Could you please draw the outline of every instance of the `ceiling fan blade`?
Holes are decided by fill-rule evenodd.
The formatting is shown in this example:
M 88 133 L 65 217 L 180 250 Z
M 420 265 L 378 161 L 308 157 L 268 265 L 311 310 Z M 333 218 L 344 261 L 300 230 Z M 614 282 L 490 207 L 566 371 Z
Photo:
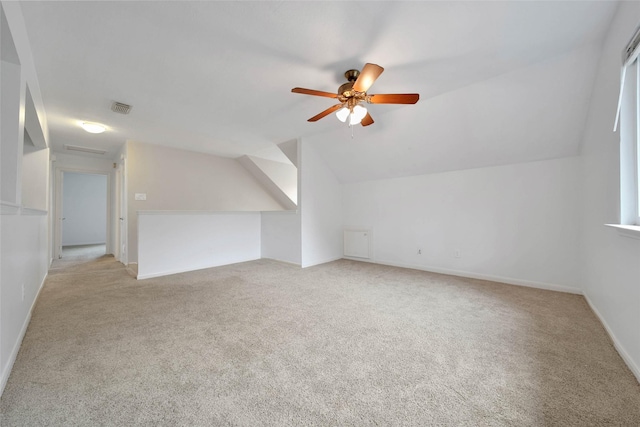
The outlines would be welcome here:
M 366 63 L 353 86 L 353 90 L 360 92 L 366 92 L 385 69 L 376 64 Z
M 296 87 L 292 89 L 292 92 L 295 93 L 310 95 L 326 97 L 333 98 L 337 98 L 338 94 L 326 92 Z
M 374 95 L 369 95 L 369 102 L 373 104 L 414 104 L 418 102 L 419 98 L 419 94 L 378 94 Z
M 369 113 L 367 113 L 365 117 L 362 119 L 361 124 L 364 128 L 364 126 L 368 126 L 374 123 L 374 121 Z
M 310 122 L 314 122 L 317 121 L 334 112 L 341 108 L 342 108 L 342 104 L 337 104 L 325 110 L 313 117 L 307 120 Z

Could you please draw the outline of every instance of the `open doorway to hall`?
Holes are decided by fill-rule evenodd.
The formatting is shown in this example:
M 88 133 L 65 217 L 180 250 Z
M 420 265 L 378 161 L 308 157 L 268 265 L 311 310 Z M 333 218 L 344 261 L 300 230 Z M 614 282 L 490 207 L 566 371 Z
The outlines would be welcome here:
M 61 258 L 97 258 L 106 254 L 108 206 L 108 188 L 107 175 L 73 172 L 65 172 L 63 174 L 62 197 Z

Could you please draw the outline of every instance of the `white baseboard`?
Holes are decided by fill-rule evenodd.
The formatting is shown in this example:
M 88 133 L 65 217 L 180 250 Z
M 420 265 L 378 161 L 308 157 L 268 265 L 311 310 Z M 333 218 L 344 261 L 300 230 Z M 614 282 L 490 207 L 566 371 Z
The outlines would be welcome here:
M 2 396 L 20 348 L 30 322 L 33 310 L 42 290 L 47 277 L 48 277 L 48 272 L 44 277 L 41 283 L 35 298 L 34 299 L 22 326 L 21 330 L 12 350 L 9 359 L 2 372 L 2 375 L 0 379 L 0 396 Z
M 261 258 L 254 258 L 252 259 L 240 260 L 224 264 L 206 265 L 189 268 L 168 270 L 167 271 L 138 275 L 137 274 L 137 279 L 140 280 L 170 275 L 195 271 L 211 268 L 218 267 L 240 263 L 258 260 Z
M 620 355 L 629 368 L 635 376 L 639 383 L 640 381 L 640 368 L 631 357 L 624 347 L 617 338 L 603 316 L 601 314 L 592 302 L 588 295 L 584 293 L 584 297 L 592 311 L 594 312 L 610 337 L 617 351 Z
M 298 267 L 301 267 L 301 264 L 299 263 L 294 262 L 286 260 L 281 260 L 283 259 L 264 257 L 266 258 L 260 258 L 263 259 L 271 260 L 275 261 L 291 265 Z
M 120 261 L 119 262 L 124 265 L 126 270 L 135 278 L 138 279 L 137 273 L 138 265 L 137 267 L 138 263 L 137 262 L 133 262 L 126 264 L 125 264 Z
M 327 263 L 339 260 L 344 258 L 343 256 L 340 256 L 336 257 L 331 257 L 331 258 L 319 261 L 312 264 L 302 265 L 301 263 L 301 267 L 304 268 L 310 267 Z
M 474 279 L 484 280 L 503 283 L 513 285 L 535 288 L 582 295 L 583 293 L 581 289 L 575 287 L 518 279 L 506 277 L 472 272 L 460 270 L 447 269 L 429 266 L 408 264 L 381 260 L 376 261 L 363 259 L 349 258 L 349 259 L 357 261 L 370 262 L 384 265 L 421 270 L 436 273 L 456 276 Z

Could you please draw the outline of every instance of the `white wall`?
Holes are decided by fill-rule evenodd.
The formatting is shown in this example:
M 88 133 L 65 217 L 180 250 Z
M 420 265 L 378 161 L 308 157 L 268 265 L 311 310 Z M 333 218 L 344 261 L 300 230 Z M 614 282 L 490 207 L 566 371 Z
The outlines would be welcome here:
M 136 143 L 127 143 L 126 154 L 127 197 L 128 213 L 128 259 L 130 263 L 137 262 L 138 244 L 137 211 L 163 210 L 196 211 L 259 211 L 282 210 L 282 207 L 237 160 L 172 148 Z M 135 201 L 135 193 L 146 193 L 146 201 Z
M 307 267 L 342 258 L 342 186 L 314 148 L 303 140 L 300 145 L 300 182 L 301 190 L 299 207 L 301 214 L 301 267 Z
M 292 263 L 301 266 L 302 258 L 301 235 L 301 212 L 299 208 L 293 211 L 261 212 L 261 257 Z M 284 156 L 295 165 L 299 165 L 300 147 L 297 139 L 277 145 L 278 155 Z M 295 197 L 290 199 L 297 201 L 300 197 L 301 188 L 298 184 L 301 178 L 301 172 L 298 167 L 291 165 L 295 170 L 295 182 L 293 186 L 296 192 L 290 194 Z
M 22 160 L 22 183 L 21 187 L 22 197 L 22 205 L 30 208 L 48 211 L 49 181 L 49 149 L 38 149 L 32 145 L 25 148 Z
M 0 183 L 0 200 L 16 204 L 20 203 L 19 196 L 18 178 L 20 174 L 20 164 L 19 160 L 22 155 L 22 142 L 20 117 L 21 97 L 21 68 L 19 64 L 15 64 L 2 60 L 0 72 L 1 77 L 0 82 L 2 95 L 0 99 L 0 118 L 2 122 L 0 133 L 2 143 L 0 147 L 1 176 Z
M 298 191 L 297 187 L 298 181 L 298 177 L 297 168 L 292 164 L 260 158 L 255 156 L 248 156 L 279 189 L 286 194 L 287 197 L 295 204 L 297 204 L 297 195 Z
M 577 260 L 579 184 L 578 176 L 579 162 L 576 157 L 546 161 L 359 183 L 344 185 L 344 224 L 346 228 L 372 229 L 373 261 L 388 264 L 572 292 L 580 292 L 577 280 Z M 461 258 L 454 256 L 458 250 Z
M 107 239 L 107 193 L 108 187 L 107 183 L 108 175 L 85 174 L 69 172 L 63 172 L 63 215 L 62 246 L 97 244 L 105 244 Z
M 605 42 L 590 107 L 589 118 L 585 129 L 581 155 L 582 164 L 581 177 L 584 188 L 581 209 L 582 262 L 580 266 L 580 281 L 583 286 L 585 295 L 611 335 L 618 350 L 640 381 L 640 241 L 621 236 L 615 229 L 606 227 L 604 223 L 619 223 L 620 190 L 619 175 L 619 133 L 612 133 L 618 94 L 622 50 L 633 34 L 640 20 L 640 2 L 621 2 L 609 34 Z
M 1 138 L 2 148 L 0 221 L 0 394 L 4 388 L 30 319 L 32 309 L 47 273 L 49 264 L 47 218 L 46 206 L 48 198 L 48 166 L 47 149 L 48 131 L 34 65 L 19 2 L 2 2 L 2 18 L 0 22 L 2 38 L 2 87 Z M 31 181 L 23 187 L 23 175 L 24 121 L 26 105 L 25 96 L 27 85 L 29 87 L 37 122 L 41 127 L 38 133 L 43 138 L 37 142 L 45 145 L 37 155 L 27 157 L 27 163 L 32 172 L 27 178 Z M 21 206 L 23 201 L 36 206 Z M 27 190 L 26 198 L 22 193 L 23 188 Z
M 301 264 L 301 216 L 299 212 L 295 211 L 284 211 L 280 212 L 262 212 L 261 217 L 261 257 L 283 261 L 299 265 Z
M 260 258 L 260 212 L 163 212 L 138 212 L 139 251 L 138 256 L 138 279 L 160 276 L 258 259 Z
M 47 217 L 45 213 L 22 211 L 22 214 L 4 214 L 0 216 L 0 290 L 2 294 L 0 301 L 0 336 L 2 340 L 0 347 L 0 367 L 2 371 L 2 382 L 0 391 L 3 389 L 18 351 L 29 321 L 31 310 L 36 301 L 37 296 L 47 274 L 48 266 L 47 225 Z
M 163 200 L 150 203 L 149 194 L 146 202 L 138 201 L 137 206 L 150 206 L 150 210 L 138 210 L 138 277 L 142 278 L 243 261 L 263 257 L 308 266 L 341 258 L 341 186 L 323 162 L 310 148 L 306 153 L 306 172 L 300 172 L 302 179 L 306 180 L 307 202 L 310 207 L 306 213 L 306 252 L 302 249 L 302 211 L 283 211 L 281 207 L 276 211 L 262 210 L 261 214 L 256 213 L 259 219 L 258 235 L 241 239 L 246 245 L 247 253 L 237 248 L 236 253 L 218 252 L 214 248 L 222 235 L 235 235 L 242 231 L 242 227 L 236 228 L 232 223 L 215 234 L 210 234 L 210 230 L 217 229 L 221 221 L 244 221 L 255 214 L 248 212 L 214 212 L 204 208 L 208 202 L 210 207 L 221 201 L 206 201 L 221 190 L 219 183 L 227 183 L 225 191 L 230 189 L 238 192 L 233 196 L 241 199 L 253 193 L 259 196 L 252 205 L 255 210 L 265 207 L 264 191 L 256 181 L 246 181 L 248 174 L 244 170 L 240 174 L 236 169 L 240 164 L 236 161 L 186 151 L 162 148 L 127 144 L 127 168 L 131 174 L 141 174 L 132 168 L 130 149 L 138 150 L 135 156 L 141 156 L 140 147 L 154 157 L 177 159 L 177 164 L 171 167 L 183 168 L 188 163 L 196 178 L 204 172 L 201 168 L 215 169 L 206 162 L 217 162 L 224 166 L 216 173 L 221 174 L 227 169 L 228 177 L 221 175 L 213 180 L 202 200 L 191 198 L 177 204 L 172 200 Z M 250 207 L 241 200 L 229 200 L 227 202 L 239 206 Z M 128 197 L 131 202 L 133 185 L 129 174 Z M 161 186 L 154 182 L 156 192 L 161 193 Z M 202 166 L 193 163 L 193 158 L 199 158 Z M 202 249 L 192 254 L 190 246 Z M 175 189 L 161 195 L 166 198 Z M 185 249 L 190 255 L 185 258 L 183 254 Z M 274 208 L 270 201 L 266 208 Z M 161 173 L 159 169 L 149 175 Z M 163 228 L 153 228 L 161 223 Z M 243 181 L 246 185 L 243 189 L 240 185 Z M 253 251 L 257 242 L 257 254 Z M 302 262 L 304 252 L 306 264 Z M 247 231 L 254 233 L 250 226 Z M 154 169 L 158 166 L 148 165 Z M 180 163 L 181 155 L 184 163 Z

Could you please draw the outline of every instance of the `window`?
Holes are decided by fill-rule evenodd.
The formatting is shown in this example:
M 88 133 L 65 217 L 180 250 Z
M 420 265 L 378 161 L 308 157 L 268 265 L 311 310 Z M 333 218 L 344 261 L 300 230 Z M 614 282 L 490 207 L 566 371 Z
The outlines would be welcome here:
M 638 59 L 640 52 L 640 27 L 627 46 L 623 54 L 623 63 L 621 75 L 621 84 L 615 131 L 619 119 L 620 129 L 620 224 L 630 226 L 640 226 L 640 67 Z

